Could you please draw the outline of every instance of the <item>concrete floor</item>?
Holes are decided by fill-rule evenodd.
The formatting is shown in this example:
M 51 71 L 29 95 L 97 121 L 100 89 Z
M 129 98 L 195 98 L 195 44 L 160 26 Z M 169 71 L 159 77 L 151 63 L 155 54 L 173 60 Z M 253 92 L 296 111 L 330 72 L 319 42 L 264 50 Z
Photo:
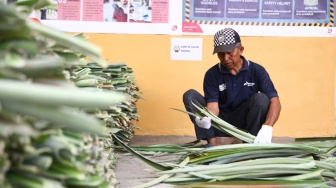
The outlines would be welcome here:
M 150 171 L 156 170 L 155 169 L 134 156 L 132 155 L 125 155 L 125 152 L 120 151 L 116 151 L 119 155 L 121 157 L 118 162 L 115 171 L 117 181 L 119 182 L 118 187 L 121 188 L 129 188 L 143 184 L 148 182 L 159 177 L 155 174 L 152 174 Z M 191 142 L 197 140 L 192 136 L 134 136 L 129 145 L 133 145 L 146 146 L 160 144 L 183 144 Z M 290 143 L 294 142 L 294 138 L 277 138 L 273 138 L 273 143 Z M 223 138 L 219 141 L 223 144 L 228 144 L 237 143 L 237 139 L 227 138 Z M 156 188 L 171 188 L 175 186 L 167 184 L 159 184 L 151 187 Z M 155 157 L 150 160 L 157 160 Z

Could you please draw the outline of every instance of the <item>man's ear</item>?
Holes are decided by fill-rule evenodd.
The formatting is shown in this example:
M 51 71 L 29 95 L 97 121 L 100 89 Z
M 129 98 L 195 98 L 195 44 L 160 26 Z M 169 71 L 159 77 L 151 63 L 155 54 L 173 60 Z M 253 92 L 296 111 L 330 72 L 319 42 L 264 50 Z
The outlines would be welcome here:
M 244 49 L 244 47 L 242 45 L 239 50 L 240 53 L 243 53 Z

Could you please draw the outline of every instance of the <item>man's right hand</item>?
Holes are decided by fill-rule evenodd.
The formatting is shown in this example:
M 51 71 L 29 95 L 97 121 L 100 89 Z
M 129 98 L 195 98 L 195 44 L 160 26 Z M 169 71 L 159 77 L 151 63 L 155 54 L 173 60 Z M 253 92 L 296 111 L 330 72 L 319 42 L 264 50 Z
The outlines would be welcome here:
M 205 129 L 209 129 L 211 126 L 211 119 L 208 117 L 203 117 L 201 120 L 200 117 L 197 116 L 195 119 L 196 124 L 200 127 Z

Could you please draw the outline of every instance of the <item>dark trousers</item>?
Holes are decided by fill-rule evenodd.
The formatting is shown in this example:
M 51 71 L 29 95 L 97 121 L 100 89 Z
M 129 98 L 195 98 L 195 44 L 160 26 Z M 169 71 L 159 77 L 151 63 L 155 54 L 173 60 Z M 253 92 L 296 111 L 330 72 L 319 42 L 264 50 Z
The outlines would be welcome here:
M 235 111 L 229 112 L 220 112 L 218 117 L 230 124 L 251 134 L 256 136 L 261 127 L 265 122 L 270 102 L 268 98 L 265 94 L 261 93 L 257 93 L 251 97 L 240 105 Z M 183 102 L 187 111 L 190 112 L 195 113 L 197 110 L 191 102 L 195 104 L 199 104 L 205 107 L 206 103 L 204 98 L 198 91 L 191 89 L 184 93 L 183 98 Z M 199 127 L 195 122 L 195 117 L 189 116 L 194 126 L 197 139 L 201 139 L 204 140 L 210 138 L 232 136 L 219 130 L 212 127 L 209 129 L 204 129 Z

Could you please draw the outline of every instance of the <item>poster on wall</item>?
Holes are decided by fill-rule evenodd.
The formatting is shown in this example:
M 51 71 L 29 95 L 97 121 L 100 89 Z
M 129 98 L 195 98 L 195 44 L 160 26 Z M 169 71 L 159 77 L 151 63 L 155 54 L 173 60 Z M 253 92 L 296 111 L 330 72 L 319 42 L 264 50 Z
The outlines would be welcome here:
M 333 31 L 334 23 L 334 0 L 183 0 L 182 32 L 185 34 L 213 34 L 220 28 L 229 26 L 237 29 L 245 35 L 254 35 L 265 36 L 272 35 L 276 36 L 281 35 L 290 35 L 294 36 L 309 35 L 333 35 L 335 31 Z
M 170 1 L 168 0 L 50 0 L 51 4 L 47 7 L 35 11 L 35 17 L 40 19 L 42 23 L 68 32 L 87 32 L 110 33 L 125 33 L 148 34 L 171 34 L 178 31 L 177 26 L 180 22 L 179 18 L 170 13 L 172 2 L 177 1 L 177 0 Z
M 231 27 L 235 29 L 243 36 L 336 36 L 336 31 L 334 19 L 334 0 L 51 0 L 51 5 L 45 8 L 35 11 L 35 16 L 40 19 L 42 23 L 63 31 L 70 32 L 105 33 L 136 34 L 158 34 L 181 35 L 213 35 L 215 32 L 224 27 Z

